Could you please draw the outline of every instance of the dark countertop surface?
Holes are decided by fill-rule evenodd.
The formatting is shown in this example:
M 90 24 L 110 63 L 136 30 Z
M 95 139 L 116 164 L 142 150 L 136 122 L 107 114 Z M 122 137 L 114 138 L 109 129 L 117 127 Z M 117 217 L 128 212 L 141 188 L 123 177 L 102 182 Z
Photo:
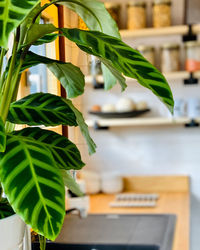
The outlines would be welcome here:
M 173 239 L 174 235 L 176 216 L 171 214 L 112 214 L 90 214 L 87 218 L 83 219 L 78 217 L 80 216 L 71 214 L 66 216 L 63 228 L 59 236 L 56 241 L 57 242 L 65 244 L 108 244 L 141 245 L 155 245 L 160 246 L 160 250 L 172 250 Z

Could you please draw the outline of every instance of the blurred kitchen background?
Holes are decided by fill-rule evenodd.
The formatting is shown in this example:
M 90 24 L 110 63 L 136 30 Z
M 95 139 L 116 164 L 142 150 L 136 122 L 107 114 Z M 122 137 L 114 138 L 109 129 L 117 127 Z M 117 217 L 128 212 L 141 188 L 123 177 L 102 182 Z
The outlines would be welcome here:
M 101 87 L 102 80 L 98 62 L 96 62 L 96 77 L 94 73 L 94 59 L 83 54 L 74 47 L 73 52 L 77 53 L 77 60 L 83 71 L 88 74 L 86 81 L 86 90 L 84 96 L 79 98 L 75 102 L 78 108 L 82 110 L 90 128 L 91 135 L 97 145 L 97 153 L 88 157 L 87 147 L 78 130 L 73 128 L 69 129 L 70 138 L 77 144 L 82 153 L 83 159 L 86 163 L 86 170 L 94 172 L 100 175 L 153 175 L 189 175 L 191 184 L 191 228 L 190 233 L 192 250 L 198 250 L 200 243 L 200 167 L 200 88 L 199 84 L 200 78 L 200 42 L 199 38 L 200 30 L 200 5 L 199 1 L 190 0 L 154 1 L 147 0 L 135 1 L 131 3 L 110 0 L 107 5 L 119 25 L 121 32 L 122 39 L 132 47 L 138 49 L 149 60 L 164 73 L 171 87 L 175 101 L 174 117 L 170 114 L 166 108 L 156 97 L 133 80 L 127 80 L 128 88 L 122 94 L 119 86 L 115 87 L 110 91 L 105 92 Z M 120 106 L 120 99 L 122 104 L 121 111 L 128 111 L 137 107 L 129 103 L 131 99 L 135 104 L 139 103 L 144 109 L 149 107 L 150 111 L 136 118 L 113 118 L 108 119 L 89 114 L 89 111 L 115 112 L 116 105 Z M 159 7 L 164 16 L 153 17 Z M 79 19 L 79 26 L 83 25 Z M 125 106 L 123 110 L 123 101 Z
M 81 152 L 83 160 L 86 164 L 85 169 L 79 172 L 78 176 L 83 178 L 88 186 L 87 193 L 92 194 L 102 192 L 109 193 L 122 192 L 122 186 L 114 184 L 111 188 L 112 180 L 121 176 L 189 176 L 190 182 L 190 212 L 191 216 L 190 227 L 190 249 L 199 250 L 200 238 L 200 112 L 200 0 L 134 0 L 130 1 L 106 0 L 106 7 L 118 24 L 123 41 L 139 51 L 164 74 L 170 85 L 175 99 L 175 108 L 173 117 L 165 106 L 148 90 L 139 85 L 135 80 L 127 79 L 127 89 L 122 93 L 120 87 L 116 86 L 110 91 L 104 91 L 101 67 L 97 59 L 85 54 L 69 41 L 65 41 L 65 59 L 79 66 L 86 75 L 86 81 L 85 94 L 73 100 L 76 107 L 82 111 L 90 129 L 91 136 L 97 145 L 97 153 L 91 156 L 88 155 L 87 145 L 82 137 L 78 128 L 69 128 L 68 134 L 70 139 L 77 145 Z M 48 73 L 40 66 L 28 73 L 27 79 L 33 93 L 35 90 L 44 91 L 48 90 L 53 93 L 59 93 L 59 88 L 52 83 L 56 80 Z M 65 26 L 72 27 L 87 28 L 82 20 L 65 8 L 64 15 Z M 54 57 L 55 43 L 54 47 L 40 48 L 43 54 Z M 105 183 L 109 182 L 110 186 L 97 185 L 100 179 Z M 45 22 L 52 18 L 47 14 L 44 18 Z

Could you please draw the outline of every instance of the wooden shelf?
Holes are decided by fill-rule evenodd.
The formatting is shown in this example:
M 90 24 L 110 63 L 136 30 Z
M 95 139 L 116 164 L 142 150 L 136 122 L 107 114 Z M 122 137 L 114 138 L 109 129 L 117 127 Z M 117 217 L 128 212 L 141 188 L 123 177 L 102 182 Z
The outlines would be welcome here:
M 173 26 L 161 28 L 148 28 L 132 31 L 134 30 L 121 30 L 120 33 L 123 39 L 124 38 L 131 38 L 142 37 L 159 36 L 178 35 L 185 35 L 189 32 L 189 28 L 188 25 L 181 25 L 177 26 Z M 197 24 L 192 26 L 192 30 L 194 34 L 199 34 L 200 32 L 200 24 Z
M 181 80 L 188 79 L 190 76 L 190 72 L 184 71 L 181 71 L 177 72 L 173 72 L 167 73 L 163 73 L 166 78 L 168 81 L 173 80 Z M 86 84 L 92 84 L 92 76 L 86 76 L 85 78 Z M 97 76 L 97 81 L 101 83 L 103 83 L 104 79 L 103 81 L 103 76 L 99 75 L 101 76 Z M 134 79 L 126 77 L 126 82 L 128 83 L 136 81 L 136 79 Z M 200 78 L 200 71 L 196 71 L 198 72 L 194 72 L 194 77 L 196 78 Z
M 151 126 L 170 125 L 184 125 L 191 122 L 191 119 L 187 117 L 175 118 L 171 118 L 159 117 L 151 118 L 147 117 L 149 118 L 136 118 L 116 119 L 102 119 L 86 120 L 87 125 L 90 127 L 94 127 L 95 123 L 99 123 L 97 124 L 101 127 L 111 127 L 130 126 Z M 200 118 L 198 118 L 194 120 L 197 122 L 200 122 Z

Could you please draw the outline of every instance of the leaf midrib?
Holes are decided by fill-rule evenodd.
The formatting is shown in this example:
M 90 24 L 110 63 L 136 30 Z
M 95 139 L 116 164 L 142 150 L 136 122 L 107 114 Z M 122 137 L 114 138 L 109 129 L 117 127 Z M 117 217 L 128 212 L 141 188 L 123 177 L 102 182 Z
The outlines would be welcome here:
M 27 108 L 36 110 L 37 109 L 47 111 L 56 111 L 57 113 L 61 113 L 62 115 L 62 112 L 58 111 L 55 110 L 57 109 L 52 109 L 42 108 L 44 107 L 40 108 L 40 106 L 37 106 L 37 108 L 35 108 L 32 106 L 25 106 L 25 104 L 20 105 L 16 104 L 14 104 L 10 106 L 12 107 L 10 108 L 16 108 L 14 107 L 21 108 Z
M 24 149 L 24 151 L 30 163 L 31 164 L 29 164 L 33 179 L 35 180 L 36 189 L 37 189 L 39 197 L 40 197 L 41 202 L 43 205 L 45 211 L 47 215 L 48 219 L 52 232 L 53 234 L 54 232 L 53 226 L 51 221 L 51 217 L 49 213 L 44 199 L 42 193 L 40 189 L 39 183 L 38 183 L 35 171 L 32 163 L 32 159 L 28 150 L 25 143 L 22 141 L 21 140 L 21 144 Z
M 56 146 L 53 144 L 49 144 L 45 142 L 41 142 L 38 138 L 37 143 L 40 144 L 42 146 L 44 145 L 50 147 L 52 146 L 50 145 L 53 145 L 52 148 L 60 149 L 64 150 L 69 148 L 70 149 L 72 148 L 73 150 L 73 145 L 68 145 L 68 146 L 64 148 Z M 22 135 L 13 135 L 12 133 L 12 137 L 14 137 L 18 138 L 20 137 L 23 141 L 32 142 L 30 143 L 34 142 L 35 139 L 31 137 L 28 137 L 28 138 Z

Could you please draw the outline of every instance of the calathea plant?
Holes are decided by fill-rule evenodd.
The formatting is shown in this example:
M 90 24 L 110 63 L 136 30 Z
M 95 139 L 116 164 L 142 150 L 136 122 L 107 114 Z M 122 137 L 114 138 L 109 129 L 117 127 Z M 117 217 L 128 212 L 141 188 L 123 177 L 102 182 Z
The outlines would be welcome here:
M 87 53 L 98 57 L 102 61 L 105 84 L 105 89 L 111 89 L 118 81 L 123 91 L 126 87 L 125 76 L 135 78 L 143 86 L 149 89 L 172 111 L 173 107 L 173 98 L 170 88 L 163 75 L 138 52 L 121 41 L 116 25 L 102 3 L 95 0 L 53 0 L 43 5 L 40 0 L 0 0 L 0 153 L 0 182 L 7 199 L 0 197 L 0 214 L 1 218 L 8 216 L 14 212 L 18 214 L 33 230 L 51 240 L 55 240 L 61 229 L 65 214 L 65 185 L 75 193 L 82 195 L 68 170 L 80 170 L 84 165 L 77 147 L 65 137 L 51 131 L 37 127 L 43 125 L 47 127 L 60 125 L 79 126 L 81 131 L 87 142 L 90 154 L 95 152 L 96 145 L 90 137 L 87 126 L 82 115 L 73 105 L 70 99 L 81 95 L 84 91 L 84 76 L 79 68 L 69 62 L 65 63 L 33 53 L 29 49 L 33 46 L 51 42 L 59 36 L 63 36 L 72 41 L 82 50 Z M 67 92 L 67 99 L 49 93 L 35 93 L 16 101 L 20 78 L 23 71 L 38 64 L 45 64 L 50 71 L 55 75 Z M 85 22 L 90 31 L 56 27 L 52 24 L 40 24 L 38 20 L 42 11 L 54 4 L 64 5 L 79 15 Z M 15 132 L 15 124 L 26 124 L 30 127 Z M 11 33 L 15 34 L 12 48 L 8 46 L 8 39 Z M 8 50 L 12 50 L 12 54 L 5 65 L 5 60 Z

